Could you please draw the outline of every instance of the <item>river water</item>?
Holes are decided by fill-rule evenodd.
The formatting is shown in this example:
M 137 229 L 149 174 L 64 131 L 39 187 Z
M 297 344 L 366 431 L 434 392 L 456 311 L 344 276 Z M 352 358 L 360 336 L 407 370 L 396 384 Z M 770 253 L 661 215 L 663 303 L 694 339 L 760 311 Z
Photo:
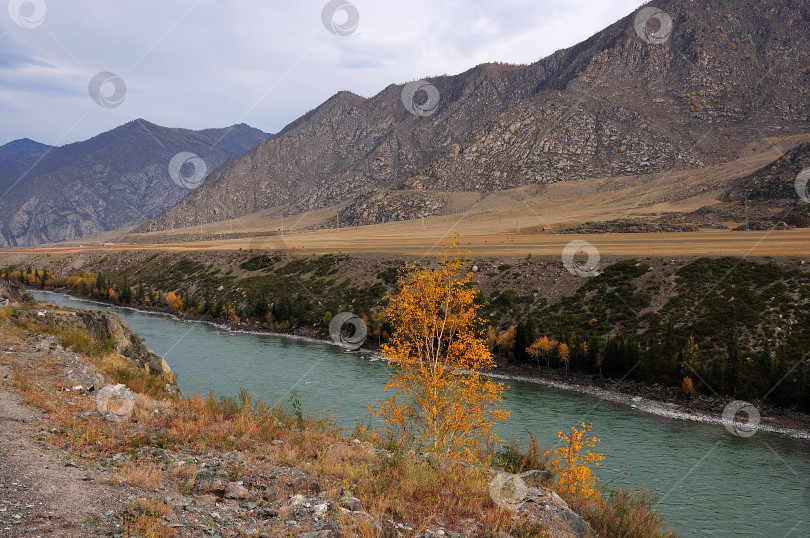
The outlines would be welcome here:
M 810 536 L 810 442 L 760 432 L 748 438 L 734 437 L 721 425 L 701 424 L 651 416 L 633 409 L 582 395 L 525 383 L 511 383 L 505 394 L 505 406 L 512 414 L 501 435 L 506 440 L 512 433 L 524 440 L 526 430 L 536 433 L 543 447 L 554 447 L 557 430 L 592 421 L 594 434 L 601 439 L 597 450 L 606 457 L 597 471 L 603 483 L 633 487 L 644 484 L 659 497 L 657 509 L 666 516 L 667 524 L 685 536 L 744 536 L 776 538 Z M 143 337 L 147 345 L 170 364 L 185 395 L 206 394 L 211 387 L 218 396 L 236 396 L 241 386 L 271 403 L 296 391 L 303 396 L 304 405 L 314 412 L 330 411 L 346 429 L 368 421 L 366 404 L 379 402 L 389 372 L 386 363 L 370 361 L 357 354 L 344 354 L 337 346 L 277 336 L 237 333 L 206 324 L 180 321 L 164 315 L 140 312 L 82 301 L 58 294 L 36 292 L 35 297 L 73 307 L 105 309 L 119 312 L 133 330 Z

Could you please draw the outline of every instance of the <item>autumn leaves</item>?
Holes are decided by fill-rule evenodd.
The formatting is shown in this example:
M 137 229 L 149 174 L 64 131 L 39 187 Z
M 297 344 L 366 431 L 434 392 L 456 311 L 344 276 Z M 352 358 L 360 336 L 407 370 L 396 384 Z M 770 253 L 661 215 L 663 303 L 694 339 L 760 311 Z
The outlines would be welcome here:
M 389 360 L 394 374 L 385 389 L 392 395 L 377 406 L 369 407 L 372 413 L 383 419 L 382 436 L 389 445 L 401 448 L 411 448 L 448 459 L 472 462 L 487 460 L 490 448 L 501 443 L 495 431 L 496 423 L 507 419 L 510 413 L 498 406 L 503 400 L 504 386 L 481 373 L 496 365 L 488 341 L 492 339 L 491 329 L 478 316 L 477 292 L 473 285 L 467 263 L 455 249 L 455 239 L 445 246 L 440 266 L 436 269 L 407 267 L 400 279 L 400 286 L 383 310 L 383 317 L 395 329 L 388 342 L 381 346 L 381 351 Z M 598 438 L 588 436 L 591 426 L 583 423 L 580 429 L 573 427 L 569 433 L 557 432 L 562 445 L 554 451 L 551 463 L 556 476 L 555 488 L 574 505 L 584 508 L 601 498 L 597 487 L 598 479 L 590 467 L 598 465 L 604 457 L 592 451 Z M 534 342 L 527 351 L 538 360 L 555 354 L 566 364 L 569 353 L 568 345 L 543 337 Z
M 400 281 L 400 288 L 384 309 L 384 316 L 394 329 L 391 339 L 381 347 L 382 353 L 390 359 L 394 374 L 385 390 L 393 390 L 392 396 L 371 411 L 384 419 L 384 434 L 388 440 L 402 446 L 418 446 L 421 450 L 453 459 L 476 460 L 481 456 L 485 448 L 500 441 L 494 431 L 494 424 L 509 417 L 509 413 L 497 406 L 502 400 L 503 385 L 481 375 L 481 371 L 495 367 L 495 362 L 487 344 L 475 299 L 477 292 L 470 284 L 473 273 L 465 272 L 466 262 L 454 252 L 455 243 L 451 242 L 445 250 L 439 269 L 408 268 Z

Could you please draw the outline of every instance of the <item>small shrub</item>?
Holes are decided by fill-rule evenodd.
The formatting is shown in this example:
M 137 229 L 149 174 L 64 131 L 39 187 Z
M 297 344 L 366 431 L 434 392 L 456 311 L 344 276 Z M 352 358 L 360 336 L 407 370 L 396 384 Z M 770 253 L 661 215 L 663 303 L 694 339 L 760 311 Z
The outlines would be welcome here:
M 83 329 L 74 328 L 67 331 L 61 335 L 61 344 L 66 348 L 81 354 L 93 357 L 98 357 L 114 349 L 115 344 L 112 339 L 100 340 L 93 338 L 87 330 Z
M 649 493 L 643 486 L 640 490 L 617 489 L 611 492 L 606 500 L 598 504 L 587 516 L 588 521 L 599 536 L 612 536 L 626 538 L 675 538 L 679 535 L 672 530 L 662 529 L 664 522 L 664 517 L 655 512 L 654 508 L 657 498 Z

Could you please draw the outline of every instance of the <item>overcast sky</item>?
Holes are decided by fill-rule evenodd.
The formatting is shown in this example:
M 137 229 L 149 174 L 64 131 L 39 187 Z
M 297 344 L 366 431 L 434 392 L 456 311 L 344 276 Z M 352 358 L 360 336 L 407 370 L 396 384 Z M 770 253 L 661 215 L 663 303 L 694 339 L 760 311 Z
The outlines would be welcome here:
M 163 0 L 2 0 L 0 14 L 0 143 L 26 137 L 56 146 L 83 140 L 139 117 L 165 126 L 193 128 L 222 127 L 243 122 L 272 133 L 343 89 L 369 98 L 391 83 L 401 83 L 434 75 L 459 73 L 486 61 L 526 64 L 575 44 L 637 9 L 641 0 L 350 0 Z M 89 96 L 89 83 L 98 72 L 110 72 L 120 77 L 101 86 L 100 105 Z M 124 82 L 127 91 L 115 96 L 116 83 L 122 91 Z M 329 28 L 323 22 L 325 6 Z

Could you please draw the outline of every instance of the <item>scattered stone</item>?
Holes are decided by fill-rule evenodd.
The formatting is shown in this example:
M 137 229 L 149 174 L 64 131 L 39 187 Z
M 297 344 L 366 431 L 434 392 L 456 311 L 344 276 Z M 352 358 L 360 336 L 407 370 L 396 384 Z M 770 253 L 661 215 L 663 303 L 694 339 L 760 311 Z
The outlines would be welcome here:
M 241 482 L 230 482 L 226 487 L 225 496 L 230 499 L 246 499 L 249 495 L 249 491 L 245 488 Z
M 358 511 L 362 510 L 362 502 L 358 498 L 350 496 L 345 496 L 340 499 L 340 503 L 341 507 L 351 511 Z

